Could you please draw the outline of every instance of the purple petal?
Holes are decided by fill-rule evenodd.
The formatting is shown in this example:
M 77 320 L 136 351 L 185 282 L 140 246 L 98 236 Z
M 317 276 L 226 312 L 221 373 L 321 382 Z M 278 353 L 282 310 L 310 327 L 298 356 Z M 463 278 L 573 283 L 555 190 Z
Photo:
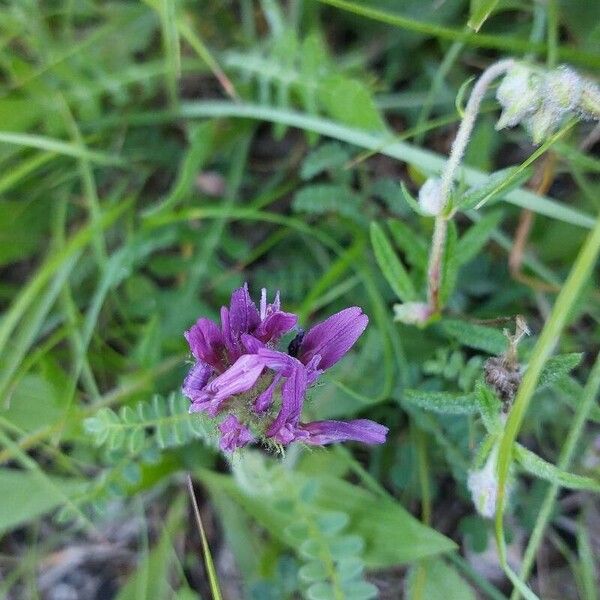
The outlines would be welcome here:
M 273 397 L 275 390 L 277 386 L 281 380 L 281 374 L 276 374 L 271 384 L 258 396 L 253 405 L 254 412 L 259 413 L 263 413 L 268 410 L 271 406 L 273 402 Z
M 315 354 L 311 359 L 306 366 L 307 374 L 307 386 L 311 386 L 319 377 L 323 372 L 323 370 L 317 368 L 321 361 L 321 355 Z
M 302 365 L 298 365 L 293 370 L 284 383 L 282 387 L 281 398 L 281 407 L 278 415 L 266 432 L 268 436 L 283 444 L 287 444 L 295 438 L 295 431 L 297 427 L 302 409 L 304 396 L 307 384 L 306 371 Z
M 297 322 L 297 316 L 291 313 L 286 313 L 281 311 L 277 311 L 269 315 L 259 324 L 254 333 L 255 336 L 263 342 L 276 341 L 284 334 L 294 328 Z
M 303 364 L 307 364 L 315 355 L 320 354 L 321 360 L 318 366 L 322 369 L 327 369 L 341 359 L 355 343 L 365 329 L 368 323 L 368 318 L 359 307 L 351 307 L 337 313 L 310 329 L 303 339 L 301 344 L 298 358 Z
M 279 351 L 266 348 L 260 348 L 257 353 L 267 367 L 288 378 L 292 374 L 294 370 L 301 368 L 304 369 L 303 365 L 297 359 Z
M 193 401 L 205 387 L 213 372 L 213 368 L 209 365 L 201 361 L 199 361 L 192 366 L 185 379 L 182 388 L 183 394 Z
M 243 355 L 227 370 L 207 384 L 194 400 L 189 412 L 205 412 L 212 416 L 218 414 L 226 400 L 233 396 L 247 391 L 253 387 L 264 369 L 264 363 L 257 355 Z
M 232 293 L 229 312 L 229 323 L 232 335 L 235 341 L 244 333 L 250 333 L 257 327 L 260 322 L 260 317 L 257 309 L 249 294 L 247 284 Z
M 305 443 L 313 445 L 324 445 L 336 442 L 349 440 L 361 442 L 367 444 L 380 444 L 385 442 L 388 428 L 370 420 L 364 419 L 359 419 L 347 422 L 331 420 L 327 421 L 317 421 L 306 424 L 301 424 L 298 429 L 302 432 L 307 433 L 308 437 L 302 441 Z
M 264 347 L 264 343 L 252 335 L 250 334 L 242 334 L 241 338 L 242 344 L 248 354 L 257 354 L 260 349 Z
M 225 366 L 224 362 L 225 348 L 223 336 L 217 325 L 209 319 L 205 318 L 201 318 L 184 334 L 189 345 L 191 352 L 197 360 L 207 363 L 220 372 L 224 371 Z
M 218 426 L 221 433 L 220 444 L 220 448 L 225 452 L 231 452 L 246 445 L 254 440 L 254 437 L 249 429 L 237 419 L 235 415 L 230 415 Z
M 230 324 L 230 314 L 228 309 L 223 306 L 220 311 L 222 335 L 224 342 L 224 344 L 227 350 L 231 361 L 235 361 L 242 354 L 239 350 L 238 345 L 232 335 L 232 332 Z

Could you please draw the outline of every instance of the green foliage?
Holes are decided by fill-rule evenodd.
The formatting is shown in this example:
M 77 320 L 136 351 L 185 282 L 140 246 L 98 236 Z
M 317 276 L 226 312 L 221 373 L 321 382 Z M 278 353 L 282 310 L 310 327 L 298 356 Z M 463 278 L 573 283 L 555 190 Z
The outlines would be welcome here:
M 564 508 L 554 502 L 561 486 L 577 490 L 583 502 L 568 509 L 576 541 L 557 528 L 551 539 L 565 554 L 556 565 L 583 597 L 594 597 L 593 530 L 586 530 L 586 512 L 598 491 L 591 422 L 600 422 L 597 369 L 589 374 L 592 353 L 600 341 L 595 249 L 587 243 L 585 271 L 576 257 L 598 213 L 599 163 L 590 153 L 591 125 L 569 126 L 535 150 L 521 129 L 496 132 L 495 82 L 488 91 L 453 187 L 442 269 L 442 312 L 422 329 L 393 321 L 394 301 L 425 302 L 434 218 L 423 213 L 414 195 L 426 178 L 441 176 L 475 77 L 494 59 L 527 56 L 533 68 L 566 62 L 597 79 L 599 8 L 586 0 L 525 4 L 451 0 L 440 3 L 336 0 L 279 3 L 273 0 L 233 3 L 149 0 L 139 3 L 5 1 L 0 8 L 0 398 L 0 553 L 12 557 L 1 565 L 0 597 L 52 596 L 57 590 L 37 589 L 71 552 L 123 534 L 138 566 L 125 582 L 94 561 L 94 577 L 121 600 L 154 596 L 191 600 L 205 579 L 201 556 L 235 556 L 221 586 L 240 581 L 242 597 L 260 600 L 376 597 L 386 593 L 369 583 L 401 577 L 392 593 L 422 599 L 502 596 L 460 557 L 457 541 L 480 553 L 489 545 L 490 523 L 476 516 L 466 486 L 469 472 L 483 467 L 505 437 L 501 471 L 512 461 L 515 485 L 506 509 L 532 533 L 519 575 L 505 569 L 513 584 L 530 598 L 528 574 L 550 519 Z M 189 402 L 179 393 L 189 351 L 182 333 L 202 315 L 217 321 L 233 290 L 247 280 L 256 299 L 260 289 L 280 290 L 283 310 L 299 313 L 302 328 L 348 306 L 360 306 L 369 317 L 368 329 L 346 357 L 325 373 L 307 395 L 303 419 L 373 419 L 390 427 L 386 445 L 313 448 L 290 446 L 283 455 L 249 448 L 225 457 L 216 446 L 217 420 L 188 413 Z M 510 409 L 484 381 L 484 361 L 508 350 L 501 328 L 483 322 L 509 323 L 519 313 L 527 319 L 533 334 L 518 345 L 524 383 L 535 372 L 540 380 Z M 186 471 L 200 481 L 201 517 L 206 518 L 209 553 L 200 545 L 181 484 Z M 513 279 L 508 265 L 522 209 L 537 215 L 521 258 L 523 278 Z M 549 311 L 560 292 L 561 319 L 568 314 L 568 330 Z M 79 580 L 78 562 L 59 585 Z M 587 290 L 573 308 L 574 289 L 583 282 Z M 216 561 L 216 578 L 223 577 L 222 561 Z M 519 435 L 535 453 L 516 443 Z
M 161 450 L 184 445 L 195 439 L 201 439 L 209 444 L 215 445 L 215 431 L 211 420 L 199 413 L 188 414 L 189 400 L 178 393 L 172 393 L 166 398 L 155 395 L 151 401 L 138 404 L 135 409 L 124 405 L 118 413 L 109 408 L 100 409 L 96 415 L 85 420 L 84 425 L 86 432 L 91 434 L 97 446 L 106 446 L 109 451 L 119 451 L 124 450 L 133 455 L 139 454 L 150 445 L 154 445 Z
M 368 130 L 385 130 L 385 125 L 367 86 L 362 82 L 336 70 L 331 60 L 323 39 L 315 30 L 301 40 L 293 29 L 272 29 L 270 41 L 261 50 L 229 51 L 224 60 L 226 66 L 237 71 L 250 82 L 255 82 L 260 103 L 285 108 L 291 107 L 293 99 L 297 99 L 308 114 L 323 112 L 345 124 Z M 279 126 L 278 132 L 281 136 L 285 130 Z
M 416 390 L 407 390 L 404 397 L 405 401 L 424 409 L 443 414 L 471 414 L 477 411 L 477 404 L 475 394 L 462 395 L 449 392 L 432 392 Z
M 415 298 L 415 291 L 412 283 L 404 267 L 398 258 L 387 236 L 382 227 L 375 222 L 373 222 L 370 229 L 371 241 L 377 262 L 382 272 L 388 283 L 398 298 L 403 301 L 409 301 Z
M 333 184 L 314 184 L 303 187 L 296 195 L 293 204 L 294 211 L 315 215 L 332 214 L 346 217 L 360 223 L 362 221 L 361 210 L 361 199 L 353 192 L 344 186 Z
M 591 478 L 577 475 L 566 472 L 549 463 L 521 445 L 517 444 L 514 449 L 515 458 L 521 467 L 534 476 L 560 485 L 560 486 L 572 489 L 591 490 L 596 492 L 600 492 L 600 482 Z
M 406 584 L 406 598 L 413 600 L 424 598 L 435 600 L 474 600 L 476 596 L 472 589 L 456 570 L 441 559 L 429 559 L 412 568 L 409 574 Z
M 531 170 L 519 167 L 510 167 L 491 174 L 482 185 L 472 187 L 462 194 L 460 198 L 455 204 L 456 209 L 465 211 L 473 208 L 478 209 L 484 205 L 500 198 L 500 194 L 505 194 L 514 189 L 519 187 L 531 177 Z
M 468 263 L 475 258 L 484 247 L 493 232 L 499 225 L 503 216 L 500 211 L 493 211 L 488 213 L 465 232 L 458 241 L 456 249 L 456 261 L 461 265 Z
M 454 319 L 445 319 L 440 326 L 444 333 L 461 344 L 465 346 L 486 352 L 490 354 L 499 355 L 506 351 L 507 342 L 506 338 L 501 332 L 496 329 L 482 325 Z
M 36 519 L 60 506 L 64 501 L 64 496 L 70 497 L 74 496 L 86 488 L 87 484 L 85 480 L 79 478 L 51 477 L 52 488 L 43 488 L 39 474 L 31 471 L 3 468 L 0 472 L 0 488 L 6 491 L 10 490 L 10 494 L 4 494 L 0 503 L 0 535 L 16 527 Z
M 500 0 L 470 0 L 470 17 L 468 23 L 469 27 L 477 31 L 480 29 L 482 25 L 492 13 L 498 4 Z
M 579 365 L 583 357 L 583 353 L 571 353 L 556 356 L 549 358 L 541 372 L 537 387 L 542 388 L 550 386 L 558 382 L 567 375 L 571 371 Z

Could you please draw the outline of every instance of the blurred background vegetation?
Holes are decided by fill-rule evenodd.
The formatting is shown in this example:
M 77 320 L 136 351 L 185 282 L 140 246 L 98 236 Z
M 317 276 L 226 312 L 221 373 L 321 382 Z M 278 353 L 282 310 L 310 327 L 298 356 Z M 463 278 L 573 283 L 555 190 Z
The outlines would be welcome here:
M 498 196 L 481 210 L 459 213 L 454 223 L 445 316 L 426 330 L 394 322 L 392 306 L 398 299 L 375 258 L 369 233 L 372 221 L 422 296 L 433 220 L 413 213 L 400 184 L 413 193 L 443 166 L 459 122 L 465 83 L 496 59 L 509 56 L 553 66 L 566 62 L 594 80 L 600 70 L 600 3 L 587 0 L 366 0 L 216 0 L 72 1 L 3 0 L 0 9 L 0 597 L 53 599 L 216 598 L 216 580 L 225 599 L 504 598 L 513 590 L 498 563 L 491 523 L 477 515 L 465 482 L 486 428 L 477 414 L 443 414 L 410 398 L 405 389 L 473 395 L 486 359 L 506 351 L 502 327 L 474 326 L 473 321 L 525 316 L 533 335 L 518 348 L 524 366 L 600 206 L 600 135 L 590 122 L 574 127 L 539 158 L 523 188 Z M 261 287 L 281 291 L 284 309 L 297 311 L 305 325 L 349 305 L 362 305 L 371 323 L 357 347 L 311 394 L 307 409 L 312 418 L 370 417 L 391 427 L 387 444 L 373 449 L 352 445 L 308 452 L 296 447 L 282 459 L 251 450 L 228 464 L 212 444 L 207 424 L 190 418 L 179 388 L 189 363 L 183 332 L 200 316 L 216 317 L 233 289 L 247 280 L 255 298 Z M 552 490 L 559 477 L 536 478 L 526 473 L 516 479 L 506 521 L 510 565 L 541 598 L 597 598 L 600 510 L 589 490 Z M 576 444 L 569 470 L 597 481 L 600 470 L 598 372 L 584 389 L 600 342 L 597 268 L 572 308 L 557 351 L 569 355 L 533 397 L 519 439 L 551 465 L 559 463 L 567 437 Z M 524 162 L 535 150 L 523 129 L 494 131 L 499 105 L 488 95 L 466 154 L 465 186 L 482 182 L 482 174 Z M 186 487 L 186 472 L 192 475 L 215 571 L 208 570 Z M 544 534 L 522 559 L 532 531 L 540 525 Z M 569 431 L 576 419 L 582 423 L 575 439 Z

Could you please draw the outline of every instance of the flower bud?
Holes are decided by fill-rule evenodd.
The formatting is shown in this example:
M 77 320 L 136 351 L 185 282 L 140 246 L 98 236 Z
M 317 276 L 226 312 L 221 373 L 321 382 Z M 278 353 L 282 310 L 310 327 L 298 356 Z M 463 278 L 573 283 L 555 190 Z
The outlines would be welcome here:
M 559 110 L 565 112 L 575 110 L 579 104 L 583 88 L 583 81 L 577 72 L 570 68 L 564 65 L 545 74 L 543 87 L 544 93 L 544 101 L 554 105 Z
M 498 479 L 496 471 L 497 465 L 496 457 L 497 453 L 493 450 L 485 465 L 482 469 L 469 472 L 468 477 L 467 484 L 472 496 L 472 500 L 479 514 L 486 518 L 492 518 L 496 511 L 496 507 L 498 491 Z
M 600 120 L 600 87 L 590 80 L 585 80 L 583 83 L 579 107 L 579 111 L 582 118 Z
M 506 74 L 497 90 L 496 98 L 504 109 L 496 125 L 497 130 L 507 127 L 511 127 L 516 125 L 536 111 L 540 105 L 542 100 L 540 92 L 540 77 L 524 64 L 517 63 Z
M 429 178 L 420 189 L 418 199 L 419 206 L 423 214 L 431 216 L 437 216 L 443 208 L 443 202 L 441 184 L 441 180 L 438 178 Z
M 423 325 L 430 319 L 432 312 L 430 307 L 427 303 L 411 302 L 400 304 L 394 304 L 394 320 L 410 325 Z
M 496 445 L 491 451 L 483 468 L 475 471 L 470 471 L 468 475 L 467 485 L 471 493 L 473 502 L 479 514 L 486 518 L 492 518 L 495 514 L 497 508 L 498 490 L 497 460 L 498 458 L 498 446 Z M 511 491 L 510 482 L 507 482 L 506 495 L 509 498 Z
M 525 126 L 535 145 L 541 144 L 558 128 L 565 114 L 552 103 L 545 101 L 538 111 L 525 120 Z

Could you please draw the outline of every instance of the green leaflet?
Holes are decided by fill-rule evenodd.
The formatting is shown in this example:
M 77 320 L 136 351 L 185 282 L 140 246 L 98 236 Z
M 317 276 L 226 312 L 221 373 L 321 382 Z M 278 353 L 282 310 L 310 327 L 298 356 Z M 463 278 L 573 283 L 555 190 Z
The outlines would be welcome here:
M 463 194 L 459 198 L 456 202 L 454 208 L 464 211 L 474 208 L 478 209 L 493 200 L 499 199 L 501 194 L 506 195 L 511 191 L 518 188 L 531 177 L 531 169 L 518 166 L 514 166 L 490 174 L 485 182 L 480 185 L 474 186 L 469 189 Z
M 570 353 L 552 357 L 548 359 L 540 375 L 538 383 L 538 389 L 549 386 L 557 382 L 568 374 L 572 370 L 578 366 L 583 357 L 583 353 Z
M 464 393 L 440 392 L 413 390 L 405 390 L 403 399 L 411 404 L 430 411 L 443 414 L 472 414 L 478 411 L 477 397 L 475 393 L 466 394 Z
M 450 337 L 455 339 L 464 346 L 481 350 L 494 355 L 501 355 L 506 349 L 507 341 L 504 335 L 496 329 L 466 321 L 451 319 L 445 319 L 439 324 L 443 331 Z
M 307 155 L 302 164 L 300 174 L 303 180 L 309 180 L 325 171 L 342 168 L 345 163 L 351 158 L 349 147 L 336 142 L 326 142 L 317 146 L 317 148 Z
M 423 271 L 427 269 L 428 253 L 428 243 L 424 238 L 420 237 L 415 233 L 413 228 L 404 222 L 396 219 L 389 219 L 387 223 L 395 243 L 404 253 L 408 262 L 413 266 Z
M 546 461 L 517 442 L 514 446 L 513 454 L 516 461 L 527 471 L 531 474 L 537 477 L 570 489 L 579 489 L 600 492 L 600 481 L 588 477 L 576 475 L 565 471 Z
M 200 414 L 188 414 L 189 402 L 182 394 L 172 393 L 166 399 L 156 394 L 150 402 L 139 403 L 135 409 L 125 405 L 118 413 L 109 408 L 102 408 L 92 417 L 85 419 L 84 424 L 85 431 L 92 435 L 97 446 L 106 446 L 112 451 L 126 450 L 131 454 L 136 454 L 142 451 L 149 441 L 161 449 L 183 445 L 195 439 L 203 439 L 208 445 L 217 446 L 216 433 L 210 419 Z
M 368 568 L 382 568 L 400 563 L 407 563 L 429 556 L 450 551 L 456 546 L 452 541 L 421 523 L 397 503 L 386 501 L 366 490 L 333 476 L 321 475 L 308 477 L 301 473 L 294 473 L 294 485 L 300 488 L 310 480 L 315 482 L 316 488 L 313 504 L 321 510 L 347 513 L 350 519 L 350 531 L 364 540 L 365 546 L 363 558 Z M 244 492 L 231 477 L 203 470 L 197 474 L 209 488 L 214 487 L 226 493 L 241 506 L 276 538 L 296 549 L 298 540 L 291 537 L 286 529 L 290 522 L 289 505 L 282 501 L 292 490 L 286 490 L 284 485 L 275 491 L 269 483 L 265 484 L 263 493 L 258 495 Z
M 497 6 L 499 0 L 471 0 L 470 5 L 470 17 L 467 25 L 474 30 L 478 31 Z
M 319 215 L 331 213 L 341 215 L 349 218 L 359 223 L 365 218 L 361 215 L 361 198 L 354 192 L 345 186 L 334 184 L 311 184 L 303 187 L 296 193 L 293 203 L 293 207 L 295 211 Z
M 404 267 L 398 258 L 382 227 L 377 223 L 372 221 L 370 230 L 371 242 L 377 262 L 384 276 L 392 289 L 399 299 L 405 302 L 415 299 L 416 295 L 413 284 Z

